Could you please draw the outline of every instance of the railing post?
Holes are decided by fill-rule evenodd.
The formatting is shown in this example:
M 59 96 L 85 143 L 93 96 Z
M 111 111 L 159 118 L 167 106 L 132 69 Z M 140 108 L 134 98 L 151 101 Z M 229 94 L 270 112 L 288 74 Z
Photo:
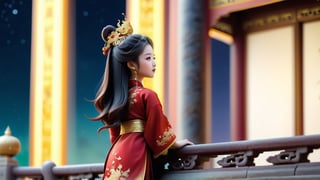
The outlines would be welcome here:
M 18 165 L 17 161 L 13 159 L 10 157 L 0 157 L 0 179 L 7 180 L 12 180 L 14 179 L 12 173 L 12 168 Z
M 55 180 L 57 179 L 53 172 L 53 168 L 57 165 L 53 162 L 51 161 L 47 161 L 43 164 L 42 169 L 42 174 L 45 180 Z
M 0 179 L 3 180 L 9 180 L 14 179 L 13 175 L 12 174 L 12 168 L 18 165 L 18 162 L 11 157 L 13 157 L 20 152 L 20 149 L 21 145 L 19 140 L 11 135 L 11 131 L 9 127 L 7 127 L 3 136 L 0 137 Z

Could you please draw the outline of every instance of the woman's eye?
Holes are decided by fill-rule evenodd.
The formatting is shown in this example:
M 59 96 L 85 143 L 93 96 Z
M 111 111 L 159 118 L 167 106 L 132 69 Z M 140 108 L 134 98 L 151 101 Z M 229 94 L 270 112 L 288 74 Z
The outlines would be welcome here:
M 151 60 L 151 57 L 147 57 L 146 60 L 149 60 L 147 61 Z

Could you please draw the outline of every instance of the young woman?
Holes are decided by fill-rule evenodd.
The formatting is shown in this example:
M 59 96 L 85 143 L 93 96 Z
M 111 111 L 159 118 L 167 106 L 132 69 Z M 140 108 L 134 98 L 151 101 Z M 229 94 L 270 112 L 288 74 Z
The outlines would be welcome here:
M 117 28 L 108 24 L 102 31 L 102 37 L 105 42 L 103 50 L 103 54 L 107 55 L 106 66 L 102 83 L 97 93 L 94 103 L 99 115 L 93 120 L 101 120 L 105 125 L 98 131 L 108 128 L 112 145 L 108 153 L 105 163 L 104 179 L 153 179 L 152 164 L 152 159 L 166 154 L 169 148 L 179 148 L 192 143 L 185 139 L 176 142 L 176 136 L 169 122 L 163 113 L 162 106 L 155 92 L 149 89 L 143 87 L 142 82 L 144 78 L 152 78 L 156 70 L 156 65 L 154 55 L 152 40 L 145 36 L 137 34 L 132 35 L 132 28 L 128 21 L 123 21 L 121 26 L 119 21 Z

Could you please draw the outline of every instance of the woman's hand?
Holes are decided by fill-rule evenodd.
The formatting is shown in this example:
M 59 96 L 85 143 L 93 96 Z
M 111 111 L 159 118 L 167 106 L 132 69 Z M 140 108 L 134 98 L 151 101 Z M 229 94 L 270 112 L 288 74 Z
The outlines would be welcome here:
M 194 143 L 187 139 L 182 139 L 184 140 L 178 140 L 173 144 L 171 148 L 175 149 L 176 148 L 181 148 L 187 145 L 191 145 L 194 144 Z

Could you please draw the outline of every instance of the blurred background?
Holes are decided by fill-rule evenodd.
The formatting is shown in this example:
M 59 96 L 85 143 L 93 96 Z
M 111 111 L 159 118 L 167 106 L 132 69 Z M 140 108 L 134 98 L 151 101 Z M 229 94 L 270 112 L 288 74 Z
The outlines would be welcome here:
M 136 33 L 147 35 L 153 39 L 155 54 L 157 58 L 157 72 L 154 78 L 144 80 L 144 86 L 156 91 L 167 115 L 179 138 L 188 138 L 197 143 L 205 143 L 272 138 L 316 134 L 320 133 L 320 60 L 319 32 L 320 28 L 320 2 L 316 0 L 295 1 L 273 0 L 239 0 L 235 1 L 223 0 L 205 0 L 196 2 L 191 0 L 166 0 L 162 1 L 142 0 L 125 0 L 111 1 L 93 0 L 89 1 L 37 0 L 0 0 L 0 133 L 10 126 L 13 135 L 21 141 L 21 151 L 15 157 L 21 166 L 30 165 L 40 165 L 47 160 L 53 160 L 57 165 L 65 164 L 102 163 L 110 146 L 108 132 L 96 133 L 101 124 L 87 119 L 98 114 L 91 103 L 99 86 L 104 69 L 106 57 L 100 52 L 104 44 L 100 35 L 102 28 L 108 24 L 116 25 L 119 19 L 123 20 L 123 12 L 128 17 Z
M 74 85 L 74 113 L 69 126 L 74 133 L 69 131 L 74 139 L 70 139 L 68 149 L 68 163 L 103 162 L 109 146 L 109 140 L 106 131 L 98 134 L 97 129 L 102 125 L 98 122 L 89 121 L 86 116 L 92 117 L 96 112 L 92 103 L 88 101 L 94 99 L 104 68 L 105 58 L 101 53 L 101 49 L 103 45 L 100 34 L 102 28 L 107 24 L 115 24 L 119 18 L 122 18 L 121 13 L 125 12 L 125 0 L 112 1 L 112 5 L 108 5 L 108 1 L 98 0 L 91 1 L 78 1 L 74 3 L 76 16 L 75 53 L 76 59 L 74 63 L 75 68 Z M 31 41 L 32 0 L 1 0 L 0 5 L 0 80 L 1 87 L 0 92 L 0 112 L 1 116 L 0 124 L 1 132 L 4 132 L 6 127 L 10 126 L 13 135 L 17 137 L 21 141 L 22 147 L 21 151 L 16 157 L 20 165 L 28 165 L 29 147 L 29 99 L 30 95 Z
M 87 1 L 81 0 L 74 3 L 75 25 L 74 45 L 75 55 L 75 61 L 73 62 L 74 72 L 72 78 L 74 87 L 70 93 L 73 105 L 69 112 L 67 136 L 67 164 L 92 163 L 103 162 L 110 145 L 107 131 L 98 134 L 97 129 L 102 125 L 98 122 L 92 122 L 86 118 L 96 115 L 96 112 L 91 101 L 94 97 L 100 82 L 104 70 L 105 58 L 101 53 L 101 49 L 103 45 L 100 34 L 102 28 L 108 24 L 112 24 L 116 25 L 117 20 L 123 18 L 122 13 L 126 12 L 126 0 L 111 1 L 101 0 L 93 0 Z M 0 0 L 0 133 L 4 132 L 6 127 L 10 126 L 13 136 L 17 137 L 21 142 L 21 152 L 15 157 L 21 166 L 29 165 L 30 132 L 30 104 L 31 50 L 32 0 Z M 211 82 L 213 87 L 215 87 L 212 91 L 212 124 L 218 124 L 218 126 L 212 126 L 212 142 L 230 141 L 229 118 L 229 45 L 213 39 L 211 39 L 211 53 L 215 55 L 211 60 L 212 70 L 212 77 Z

